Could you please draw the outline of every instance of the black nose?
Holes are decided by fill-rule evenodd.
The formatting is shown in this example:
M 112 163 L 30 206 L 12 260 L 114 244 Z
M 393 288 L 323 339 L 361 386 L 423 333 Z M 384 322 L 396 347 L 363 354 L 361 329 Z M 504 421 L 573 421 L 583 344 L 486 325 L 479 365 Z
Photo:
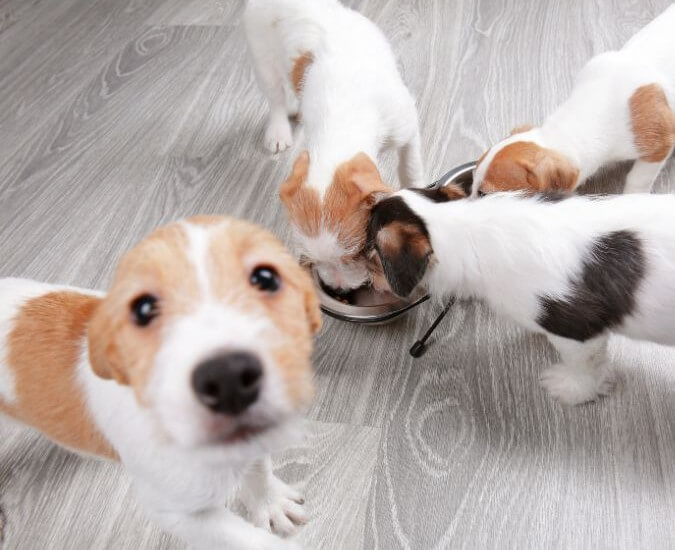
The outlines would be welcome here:
M 259 394 L 263 372 L 260 360 L 252 354 L 241 352 L 233 352 L 209 359 L 198 365 L 192 374 L 192 384 L 199 400 L 206 406 L 215 412 L 235 415 L 239 414 L 249 407 L 257 398 Z

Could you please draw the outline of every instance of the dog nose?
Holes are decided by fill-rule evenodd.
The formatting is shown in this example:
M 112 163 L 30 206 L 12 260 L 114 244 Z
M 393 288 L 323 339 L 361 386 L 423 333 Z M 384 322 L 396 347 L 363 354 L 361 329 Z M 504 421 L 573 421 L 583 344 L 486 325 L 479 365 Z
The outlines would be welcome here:
M 214 357 L 203 362 L 196 367 L 192 376 L 192 385 L 200 402 L 213 411 L 219 413 L 238 415 L 250 406 L 258 397 L 262 380 L 263 372 L 262 364 L 258 358 L 251 354 L 243 352 L 233 352 Z

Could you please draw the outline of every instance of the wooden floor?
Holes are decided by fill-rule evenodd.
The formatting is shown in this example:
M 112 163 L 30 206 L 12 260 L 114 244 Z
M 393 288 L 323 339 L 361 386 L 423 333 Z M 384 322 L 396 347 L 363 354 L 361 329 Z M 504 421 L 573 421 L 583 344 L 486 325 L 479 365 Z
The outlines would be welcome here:
M 615 339 L 611 348 L 620 379 L 615 393 L 597 404 L 569 409 L 552 402 L 538 386 L 538 374 L 555 356 L 543 338 L 531 336 L 474 302 L 455 306 L 425 357 L 413 361 L 406 349 L 438 312 L 431 305 L 387 327 L 362 328 L 327 319 L 316 348 L 317 397 L 309 413 L 307 441 L 275 459 L 282 478 L 304 485 L 314 519 L 297 538 L 307 547 L 328 549 L 513 548 L 675 548 L 675 350 Z M 234 0 L 0 0 L 0 276 L 21 276 L 105 289 L 120 254 L 157 225 L 194 213 L 230 213 L 260 222 L 286 238 L 289 231 L 276 194 L 291 162 L 291 153 L 270 157 L 261 147 L 265 108 L 247 60 L 240 22 L 242 3 Z M 574 74 L 591 55 L 617 47 L 669 4 L 668 0 L 592 0 L 573 2 L 550 0 L 352 0 L 348 3 L 375 20 L 394 44 L 405 79 L 418 99 L 426 160 L 432 176 L 473 158 L 517 124 L 538 121 L 570 92 Z M 0 545 L 7 549 L 134 549 L 182 547 L 143 518 L 122 469 L 69 455 L 35 434 L 2 425 L 0 431 Z M 604 173 L 590 188 L 603 191 L 621 189 L 626 165 Z M 655 191 L 675 191 L 675 164 L 672 158 Z M 394 177 L 392 158 L 383 158 L 384 175 Z

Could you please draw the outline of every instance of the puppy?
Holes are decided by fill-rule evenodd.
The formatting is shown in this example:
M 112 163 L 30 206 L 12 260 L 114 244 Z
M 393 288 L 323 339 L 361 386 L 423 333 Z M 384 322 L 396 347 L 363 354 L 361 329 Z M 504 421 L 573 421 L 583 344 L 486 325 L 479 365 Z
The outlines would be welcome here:
M 508 316 L 530 330 L 544 333 L 560 354 L 561 363 L 547 369 L 541 377 L 542 385 L 555 397 L 566 404 L 582 404 L 608 392 L 611 385 L 606 349 L 609 332 L 668 345 L 675 345 L 675 229 L 675 195 L 645 195 L 602 197 L 526 196 L 520 193 L 497 193 L 478 200 L 449 200 L 461 196 L 461 188 L 445 195 L 432 191 L 402 191 L 376 204 L 369 223 L 369 237 L 393 291 L 405 297 L 425 278 L 432 294 L 446 294 L 483 299 L 493 309 Z
M 296 547 L 267 531 L 288 534 L 307 519 L 300 495 L 273 475 L 268 453 L 286 444 L 297 430 L 298 412 L 312 396 L 310 357 L 313 335 L 320 327 L 321 319 L 310 278 L 273 236 L 256 226 L 229 218 L 195 217 L 157 230 L 123 257 L 108 294 L 20 279 L 0 279 L 0 411 L 78 453 L 121 462 L 132 479 L 137 495 L 150 517 L 194 548 L 271 549 Z M 257 527 L 230 512 L 225 504 L 242 482 L 241 497 Z
M 636 160 L 627 178 L 624 192 L 649 192 L 656 177 L 675 145 L 675 34 L 675 6 L 671 6 L 638 33 L 619 51 L 603 53 L 590 60 L 579 74 L 571 96 L 548 117 L 540 128 L 527 126 L 515 129 L 511 136 L 491 147 L 480 159 L 475 172 L 473 192 L 477 194 L 522 189 L 537 191 L 550 190 L 571 192 L 605 164 L 618 161 Z
M 266 147 L 273 152 L 283 151 L 293 143 L 289 117 L 298 115 L 302 122 L 307 151 L 300 154 L 287 181 L 282 185 L 280 194 L 295 230 L 300 256 L 316 267 L 323 282 L 335 289 L 353 289 L 368 283 L 371 277 L 363 252 L 368 214 L 378 195 L 393 190 L 382 182 L 375 163 L 379 151 L 386 145 L 398 149 L 400 182 L 404 186 L 422 186 L 425 180 L 421 154 L 417 112 L 413 98 L 401 79 L 392 50 L 382 32 L 369 20 L 334 0 L 249 0 L 244 17 L 245 29 L 259 84 L 269 103 L 270 113 L 265 138 Z

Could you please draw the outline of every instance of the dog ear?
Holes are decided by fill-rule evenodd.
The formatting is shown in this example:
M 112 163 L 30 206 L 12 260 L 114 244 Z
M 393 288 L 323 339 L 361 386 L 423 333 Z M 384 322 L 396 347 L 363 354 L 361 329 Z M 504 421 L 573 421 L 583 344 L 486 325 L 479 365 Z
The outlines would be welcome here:
M 314 235 L 318 234 L 321 222 L 321 202 L 316 190 L 305 185 L 308 174 L 310 158 L 308 151 L 302 151 L 294 163 L 291 174 L 285 182 L 280 186 L 280 197 L 292 222 L 307 235 Z
M 367 154 L 359 153 L 336 169 L 334 179 L 334 184 L 326 196 L 326 204 L 336 201 L 340 202 L 346 211 L 355 211 L 363 205 L 369 207 L 373 206 L 381 194 L 393 192 L 393 189 L 384 183 L 375 164 Z
M 310 160 L 308 151 L 302 151 L 294 162 L 290 176 L 283 183 L 280 188 L 280 198 L 288 207 L 288 203 L 299 190 L 306 181 L 308 173 Z
M 379 256 L 385 276 L 391 288 L 397 295 L 404 297 L 408 296 L 422 280 L 429 264 L 432 250 L 428 234 L 424 225 L 420 225 L 411 220 L 404 221 L 394 221 L 382 227 L 377 233 L 375 239 L 375 247 Z
M 544 191 L 555 191 L 570 192 L 575 189 L 579 175 L 579 169 L 572 164 L 567 158 L 550 149 L 541 149 L 533 161 L 528 161 L 523 164 L 527 172 L 527 181 L 530 187 Z
M 97 376 L 104 379 L 113 379 L 123 385 L 129 385 L 129 379 L 123 368 L 119 349 L 115 340 L 118 328 L 110 311 L 111 305 L 105 298 L 99 304 L 93 314 L 88 329 L 88 347 L 89 359 L 92 369 Z

